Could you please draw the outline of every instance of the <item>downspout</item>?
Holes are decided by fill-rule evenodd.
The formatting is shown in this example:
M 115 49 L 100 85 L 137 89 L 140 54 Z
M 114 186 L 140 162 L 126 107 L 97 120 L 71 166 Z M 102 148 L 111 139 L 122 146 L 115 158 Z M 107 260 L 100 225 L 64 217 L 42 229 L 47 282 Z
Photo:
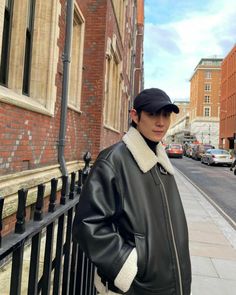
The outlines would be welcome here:
M 70 67 L 71 49 L 72 36 L 73 22 L 74 4 L 74 0 L 67 0 L 66 19 L 66 28 L 65 37 L 64 52 L 62 56 L 63 66 L 63 73 L 62 90 L 61 107 L 60 128 L 59 132 L 58 153 L 58 161 L 60 165 L 60 169 L 63 176 L 67 176 L 68 174 L 64 155 L 65 143 L 66 128 L 67 120 L 67 115 L 68 93 L 68 89 L 69 71 Z

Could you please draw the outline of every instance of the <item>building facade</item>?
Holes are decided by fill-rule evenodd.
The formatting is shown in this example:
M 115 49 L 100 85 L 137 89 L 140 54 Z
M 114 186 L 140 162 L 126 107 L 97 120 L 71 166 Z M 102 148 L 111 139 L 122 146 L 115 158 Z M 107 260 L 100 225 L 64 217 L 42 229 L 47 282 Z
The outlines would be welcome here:
M 220 117 L 220 141 L 219 143 L 220 147 L 227 149 L 232 149 L 236 150 L 236 44 L 224 59 L 222 63 L 222 71 L 221 98 L 220 102 L 221 106 Z
M 196 141 L 196 140 L 195 136 L 191 134 L 191 129 L 189 117 L 189 111 L 190 113 L 189 105 L 189 101 L 174 101 L 174 103 L 178 106 L 180 110 L 178 114 L 172 114 L 170 127 L 167 133 L 166 140 L 167 143 L 176 142 L 174 143 L 179 143 L 183 144 L 187 142 L 191 142 Z
M 221 74 L 221 67 L 222 59 L 218 58 L 202 58 L 196 67 L 192 76 L 190 80 L 190 110 L 189 114 L 190 116 L 191 134 L 195 135 L 198 142 L 205 143 L 211 144 L 217 148 L 219 144 L 219 127 L 220 105 L 220 96 Z
M 10 224 L 15 218 L 18 190 L 26 186 L 29 190 L 27 201 L 28 207 L 27 216 L 31 215 L 34 207 L 36 188 L 39 183 L 46 183 L 46 194 L 50 179 L 63 173 L 62 165 L 59 160 L 61 147 L 66 172 L 78 171 L 85 152 L 90 151 L 94 160 L 101 149 L 119 140 L 128 129 L 128 109 L 134 90 L 134 85 L 143 85 L 142 76 L 142 29 L 143 23 L 138 16 L 143 15 L 143 1 L 113 0 L 74 0 L 28 1 L 5 0 L 0 2 L 0 126 L 1 130 L 0 163 L 0 196 L 5 199 L 3 215 L 6 221 L 3 230 L 3 234 L 11 230 Z M 139 50 L 140 75 L 135 75 L 135 54 Z M 66 19 L 68 2 L 72 3 L 73 11 L 71 19 Z M 65 55 L 65 43 L 70 49 L 70 56 Z M 64 130 L 65 137 L 60 137 L 60 130 Z M 71 28 L 71 34 L 66 29 L 69 24 Z M 69 82 L 64 85 L 64 80 Z

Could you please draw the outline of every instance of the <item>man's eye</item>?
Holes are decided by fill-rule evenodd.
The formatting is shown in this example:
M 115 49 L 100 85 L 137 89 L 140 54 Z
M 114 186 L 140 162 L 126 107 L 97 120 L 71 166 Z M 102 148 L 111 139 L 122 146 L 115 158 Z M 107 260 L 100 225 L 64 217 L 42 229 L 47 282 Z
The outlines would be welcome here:
M 171 113 L 169 112 L 163 112 L 163 116 L 166 117 L 170 117 Z

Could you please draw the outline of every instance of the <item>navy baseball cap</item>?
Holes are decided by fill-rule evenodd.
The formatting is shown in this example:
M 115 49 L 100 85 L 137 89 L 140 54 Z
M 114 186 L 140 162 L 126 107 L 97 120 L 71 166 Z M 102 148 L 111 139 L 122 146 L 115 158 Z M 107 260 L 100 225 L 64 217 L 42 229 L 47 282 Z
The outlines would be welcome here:
M 155 112 L 155 113 L 159 111 L 163 108 L 167 108 L 168 110 L 172 111 L 177 114 L 178 112 L 179 114 L 179 110 L 178 106 L 172 103 L 170 98 L 163 90 L 156 88 L 149 88 L 151 89 L 146 89 L 142 91 L 135 97 L 133 107 L 135 109 L 138 111 L 142 110 L 148 112 Z

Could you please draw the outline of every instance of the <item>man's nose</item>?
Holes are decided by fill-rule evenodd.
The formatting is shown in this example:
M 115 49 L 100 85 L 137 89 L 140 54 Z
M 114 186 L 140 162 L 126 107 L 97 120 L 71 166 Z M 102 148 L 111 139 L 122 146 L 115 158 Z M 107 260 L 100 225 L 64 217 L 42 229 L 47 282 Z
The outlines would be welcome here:
M 160 116 L 160 115 L 156 117 L 155 125 L 156 124 L 158 126 L 159 126 L 162 125 L 160 126 L 164 125 L 164 120 L 163 116 Z

